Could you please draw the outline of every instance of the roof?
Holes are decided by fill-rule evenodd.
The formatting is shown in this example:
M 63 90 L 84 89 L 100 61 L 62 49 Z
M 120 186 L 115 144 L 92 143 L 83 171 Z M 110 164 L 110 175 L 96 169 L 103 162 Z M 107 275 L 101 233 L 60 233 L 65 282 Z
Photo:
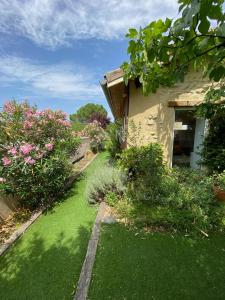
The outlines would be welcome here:
M 100 83 L 104 93 L 112 112 L 114 117 L 117 119 L 117 118 L 121 118 L 123 117 L 124 107 L 124 98 L 126 98 L 127 94 L 127 88 L 125 85 L 123 78 L 123 71 L 121 68 L 114 70 L 105 74 L 103 79 Z

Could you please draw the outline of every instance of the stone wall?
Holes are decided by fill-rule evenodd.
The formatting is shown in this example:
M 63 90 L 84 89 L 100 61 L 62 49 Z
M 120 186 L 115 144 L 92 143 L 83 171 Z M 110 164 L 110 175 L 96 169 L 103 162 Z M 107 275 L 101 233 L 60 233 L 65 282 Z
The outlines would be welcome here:
M 173 87 L 169 88 L 159 88 L 155 94 L 151 94 L 148 96 L 144 96 L 141 88 L 137 88 L 133 82 L 130 83 L 129 92 L 129 122 L 128 129 L 129 133 L 128 136 L 132 136 L 130 128 L 131 120 L 138 127 L 140 123 L 140 132 L 138 132 L 138 145 L 144 145 L 153 142 L 157 142 L 162 144 L 164 152 L 164 159 L 170 167 L 172 163 L 173 135 L 173 131 L 175 115 L 174 107 L 168 107 L 168 102 L 171 101 L 195 101 L 203 101 L 204 97 L 203 88 L 209 85 L 208 80 L 202 78 L 202 74 L 195 72 L 187 74 L 184 82 L 177 84 Z M 129 137 L 128 138 L 128 145 L 129 143 Z

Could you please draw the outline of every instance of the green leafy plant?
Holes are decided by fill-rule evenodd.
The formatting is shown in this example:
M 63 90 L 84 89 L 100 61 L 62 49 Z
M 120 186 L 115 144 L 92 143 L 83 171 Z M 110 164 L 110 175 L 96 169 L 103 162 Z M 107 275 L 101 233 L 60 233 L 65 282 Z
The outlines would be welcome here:
M 107 204 L 113 207 L 116 205 L 121 197 L 121 195 L 117 195 L 119 194 L 112 191 L 109 191 L 106 195 L 104 199 Z
M 162 150 L 160 145 L 156 143 L 153 143 L 146 146 L 136 147 L 132 147 L 128 149 L 124 150 L 120 156 L 119 165 L 121 169 L 127 173 L 128 179 L 127 183 L 128 189 L 128 194 L 133 198 L 142 201 L 155 202 L 160 198 L 161 188 L 162 175 L 164 174 L 165 168 L 163 162 L 163 155 Z
M 121 218 L 125 219 L 128 224 L 143 228 L 148 228 L 154 231 L 162 230 L 179 232 L 192 235 L 196 234 L 200 234 L 205 236 L 212 231 L 225 229 L 225 206 L 217 201 L 215 200 L 212 188 L 213 178 L 201 173 L 187 169 L 178 168 L 173 170 L 168 170 L 166 175 L 163 175 L 161 182 L 161 187 L 162 189 L 159 201 L 150 203 L 142 202 L 126 196 L 119 199 L 114 206 Z
M 106 132 L 107 134 L 106 149 L 109 153 L 112 159 L 116 159 L 121 152 L 122 150 L 123 135 L 122 120 L 116 120 L 115 122 L 108 125 L 107 128 Z
M 225 68 L 224 64 L 225 54 L 225 22 L 223 8 L 224 0 L 198 0 L 179 0 L 180 5 L 179 12 L 181 16 L 177 19 L 170 19 L 168 18 L 164 21 L 160 19 L 152 22 L 144 28 L 138 30 L 131 28 L 126 36 L 130 39 L 127 52 L 130 56 L 130 62 L 123 63 L 124 76 L 126 83 L 130 79 L 139 80 L 142 86 L 144 94 L 148 94 L 157 90 L 159 86 L 172 86 L 179 81 L 183 81 L 185 76 L 190 69 L 201 70 L 202 74 L 217 82 L 221 79 L 225 77 Z M 213 22 L 217 25 L 212 29 Z
M 206 93 L 204 101 L 200 105 L 196 107 L 196 115 L 208 119 L 208 130 L 205 138 L 203 143 L 203 147 L 201 155 L 202 157 L 201 163 L 207 167 L 210 173 L 217 172 L 221 172 L 225 170 L 225 141 L 224 137 L 225 127 L 225 100 L 224 102 L 225 94 L 225 86 L 224 82 L 220 82 L 222 83 L 214 87 L 209 88 Z
M 220 188 L 218 189 L 225 191 L 225 171 L 222 172 L 222 173 L 215 175 L 214 176 L 214 184 L 218 187 Z
M 106 199 L 110 200 L 109 199 L 109 193 L 112 192 L 111 197 L 114 193 L 115 194 L 119 196 L 123 194 L 125 190 L 124 180 L 124 176 L 123 173 L 116 168 L 111 166 L 105 165 L 102 169 L 95 172 L 92 175 L 89 179 L 86 186 L 86 196 L 89 202 L 91 203 L 95 203 L 103 201 Z

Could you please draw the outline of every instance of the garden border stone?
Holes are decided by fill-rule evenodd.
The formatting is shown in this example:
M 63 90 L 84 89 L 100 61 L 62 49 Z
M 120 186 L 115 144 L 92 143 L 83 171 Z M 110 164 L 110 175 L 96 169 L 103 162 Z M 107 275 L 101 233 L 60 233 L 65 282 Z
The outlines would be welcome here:
M 7 239 L 5 243 L 3 243 L 0 247 L 0 256 L 2 256 L 9 247 L 13 245 L 15 241 L 21 237 L 32 223 L 49 207 L 45 207 L 33 214 L 29 220 L 23 224 Z M 69 185 L 66 187 L 68 188 L 70 187 L 75 179 L 90 165 L 97 156 L 99 154 L 96 154 L 78 173 L 69 181 Z
M 98 243 L 100 235 L 101 223 L 104 216 L 106 207 L 106 203 L 102 202 L 99 206 L 98 213 L 96 217 L 95 222 L 92 229 L 92 233 L 89 241 L 87 250 L 84 262 L 81 271 L 77 287 L 74 298 L 74 300 L 86 300 L 88 295 L 89 286 L 91 281 L 92 271 L 95 259 Z

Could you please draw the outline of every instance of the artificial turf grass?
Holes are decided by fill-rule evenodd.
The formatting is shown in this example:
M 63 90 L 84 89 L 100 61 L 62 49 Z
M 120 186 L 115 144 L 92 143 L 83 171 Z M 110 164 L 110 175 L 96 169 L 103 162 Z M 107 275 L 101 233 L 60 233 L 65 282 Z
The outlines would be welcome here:
M 88 300 L 105 300 L 109 299 L 118 300 L 136 300 L 163 299 L 190 300 L 208 299 L 212 300 L 225 299 L 225 234 L 213 234 L 209 239 L 203 238 L 191 238 L 165 233 L 151 233 L 146 234 L 142 233 L 137 234 L 132 230 L 128 230 L 124 225 L 118 224 L 102 226 L 101 236 L 94 267 Z
M 40 217 L 25 233 L 23 237 L 3 256 L 0 259 L 0 299 L 5 299 L 9 300 L 14 299 L 61 299 L 72 299 L 72 294 L 75 289 L 86 252 L 88 242 L 91 232 L 92 225 L 95 218 L 97 209 L 88 205 L 84 195 L 86 179 L 93 171 L 100 167 L 105 163 L 107 154 L 102 152 L 91 164 L 80 179 L 76 181 L 73 187 L 60 203 L 55 205 L 53 209 Z

